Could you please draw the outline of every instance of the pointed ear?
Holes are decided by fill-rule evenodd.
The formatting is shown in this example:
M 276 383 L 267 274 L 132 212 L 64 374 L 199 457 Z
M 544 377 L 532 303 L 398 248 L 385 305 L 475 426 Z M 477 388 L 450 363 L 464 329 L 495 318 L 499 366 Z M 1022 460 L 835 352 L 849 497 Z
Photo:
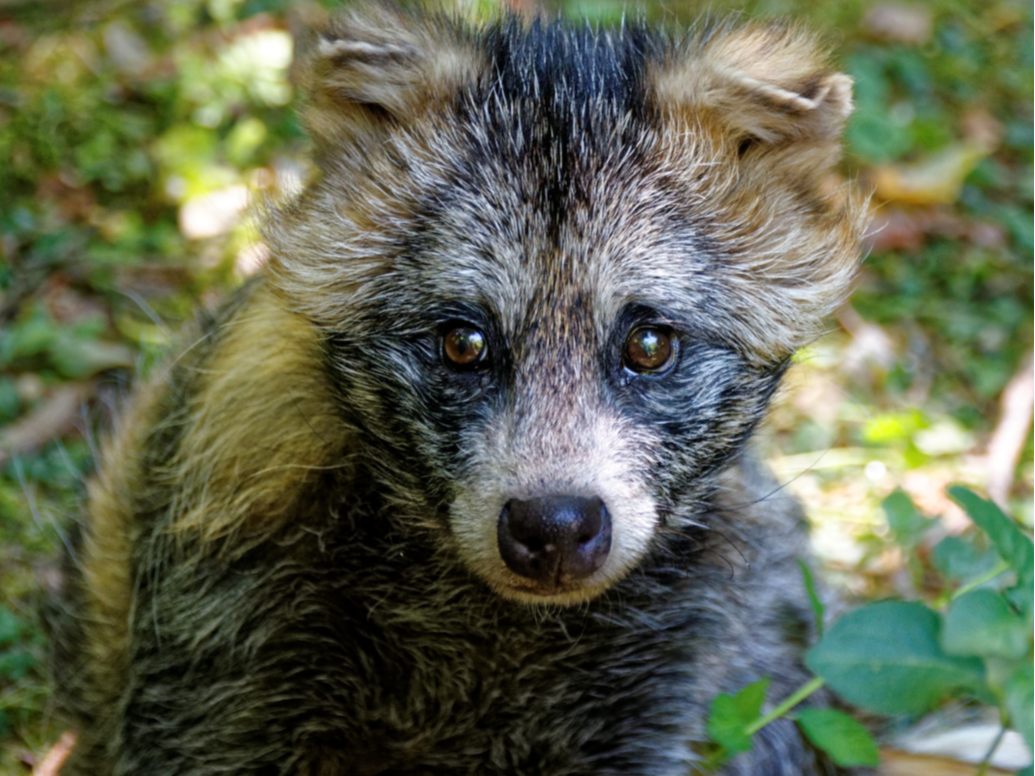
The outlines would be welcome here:
M 303 118 L 319 152 L 333 145 L 381 136 L 389 127 L 409 124 L 428 108 L 451 100 L 464 84 L 475 80 L 483 67 L 483 57 L 457 24 L 446 24 L 442 19 L 414 16 L 388 4 L 372 4 L 340 15 L 318 36 L 303 76 L 303 86 L 309 97 Z
M 811 339 L 851 290 L 859 266 L 859 241 L 868 220 L 866 199 L 845 188 L 830 187 L 829 175 L 840 154 L 840 134 L 852 109 L 851 78 L 832 69 L 826 52 L 811 35 L 797 28 L 774 26 L 723 27 L 679 44 L 649 72 L 650 85 L 674 160 L 687 159 L 687 185 L 697 190 L 711 212 L 715 238 L 725 254 L 728 286 L 743 300 L 732 328 L 742 327 L 742 338 L 765 363 L 777 362 Z
M 736 140 L 775 143 L 799 140 L 813 141 L 836 140 L 852 110 L 851 77 L 831 70 L 826 52 L 809 33 L 795 28 L 774 26 L 721 29 L 689 43 L 653 73 L 653 85 L 659 103 L 710 113 Z

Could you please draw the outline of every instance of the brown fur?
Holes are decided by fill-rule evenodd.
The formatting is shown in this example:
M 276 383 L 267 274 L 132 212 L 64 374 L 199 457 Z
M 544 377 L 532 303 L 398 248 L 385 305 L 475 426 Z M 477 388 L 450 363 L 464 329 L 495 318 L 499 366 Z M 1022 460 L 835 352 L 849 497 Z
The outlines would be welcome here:
M 154 404 L 162 383 L 160 377 L 139 388 L 133 407 L 124 415 L 117 431 L 102 449 L 98 476 L 89 483 L 88 509 L 91 516 L 92 529 L 84 539 L 80 557 L 85 597 L 80 615 L 84 640 L 77 646 L 86 652 L 91 675 L 82 679 L 89 705 L 99 708 L 109 708 L 116 705 L 129 663 L 129 623 L 133 597 L 132 593 L 131 556 L 137 531 L 131 505 L 126 498 L 139 479 L 140 448 L 144 438 L 155 424 Z M 103 726 L 103 734 L 112 735 L 111 727 Z
M 181 440 L 180 449 L 166 476 L 180 485 L 181 501 L 172 507 L 178 517 L 172 529 L 183 534 L 196 533 L 204 541 L 222 540 L 235 533 L 268 533 L 295 513 L 297 501 L 312 484 L 311 472 L 345 466 L 339 455 L 345 444 L 345 435 L 320 358 L 316 332 L 301 317 L 283 309 L 268 291 L 263 290 L 231 320 L 210 361 L 198 377 L 193 422 Z M 223 545 L 241 550 L 243 536 Z

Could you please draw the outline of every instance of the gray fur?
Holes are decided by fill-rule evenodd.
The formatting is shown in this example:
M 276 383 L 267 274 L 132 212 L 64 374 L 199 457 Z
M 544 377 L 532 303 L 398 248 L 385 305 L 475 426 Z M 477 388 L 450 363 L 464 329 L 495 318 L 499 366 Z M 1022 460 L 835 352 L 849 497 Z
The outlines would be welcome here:
M 811 622 L 796 562 L 805 553 L 802 513 L 744 449 L 793 353 L 846 292 L 857 260 L 854 205 L 822 201 L 809 164 L 829 163 L 843 104 L 798 130 L 788 114 L 825 109 L 842 82 L 796 95 L 797 71 L 763 90 L 725 66 L 714 68 L 770 135 L 748 138 L 708 106 L 666 104 L 663 69 L 703 61 L 738 32 L 728 28 L 676 42 L 642 28 L 605 32 L 505 21 L 478 31 L 379 7 L 342 19 L 323 36 L 311 65 L 309 114 L 322 174 L 298 200 L 272 213 L 265 229 L 274 257 L 265 277 L 246 287 L 138 406 L 145 433 L 114 446 L 101 470 L 104 483 L 126 466 L 128 483 L 94 496 L 84 531 L 89 544 L 126 516 L 126 605 L 89 609 L 90 583 L 70 585 L 73 611 L 55 640 L 66 647 L 100 624 L 127 639 L 118 667 L 57 665 L 68 706 L 78 709 L 81 740 L 64 776 L 419 774 L 635 774 L 672 776 L 694 774 L 711 699 L 771 675 L 770 700 L 780 700 L 809 678 L 799 662 Z M 584 582 L 551 592 L 530 588 L 500 560 L 495 525 L 505 501 L 553 494 L 603 498 L 614 522 L 614 544 L 605 566 Z M 833 773 L 802 741 L 791 722 L 768 726 L 722 773 L 765 776 Z M 638 375 L 621 364 L 625 336 L 643 322 L 672 328 L 679 360 L 666 375 Z M 443 365 L 438 334 L 453 319 L 476 325 L 486 333 L 493 359 L 485 372 L 457 373 Z M 269 468 L 249 469 L 247 444 L 269 446 Z M 280 316 L 304 334 L 280 336 L 266 315 Z M 778 40 L 815 58 L 813 47 L 777 31 Z M 124 625 L 93 616 L 84 611 L 126 611 Z M 263 387 L 248 365 L 276 364 Z M 329 411 L 312 410 L 311 394 L 327 390 Z M 281 478 L 274 493 L 255 484 L 273 471 Z M 220 401 L 234 379 L 243 398 Z M 808 165 L 779 167 L 795 151 Z M 767 189 L 737 189 L 758 177 Z M 275 457 L 290 444 L 298 460 Z M 86 570 L 105 561 L 95 549 Z

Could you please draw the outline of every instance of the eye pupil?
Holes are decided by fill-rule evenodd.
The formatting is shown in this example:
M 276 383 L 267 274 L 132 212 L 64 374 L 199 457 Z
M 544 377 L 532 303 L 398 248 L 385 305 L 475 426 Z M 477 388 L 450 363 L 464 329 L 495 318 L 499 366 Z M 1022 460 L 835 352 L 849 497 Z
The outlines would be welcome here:
M 665 330 L 654 327 L 641 327 L 634 330 L 627 339 L 625 351 L 625 358 L 627 366 L 635 371 L 645 372 L 658 370 L 670 362 L 673 350 L 670 336 Z
M 445 356 L 453 365 L 463 367 L 472 367 L 483 361 L 487 352 L 487 346 L 485 335 L 477 329 L 469 326 L 455 326 L 446 333 L 443 339 L 443 352 Z

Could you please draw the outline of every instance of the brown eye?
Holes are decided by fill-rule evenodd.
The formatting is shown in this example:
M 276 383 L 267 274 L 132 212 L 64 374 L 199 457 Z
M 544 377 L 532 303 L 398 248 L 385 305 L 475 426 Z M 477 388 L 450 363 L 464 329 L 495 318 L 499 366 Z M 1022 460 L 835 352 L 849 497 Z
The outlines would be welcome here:
M 475 368 L 486 359 L 488 348 L 485 336 L 481 331 L 473 327 L 465 325 L 458 325 L 447 330 L 443 338 L 443 354 L 450 364 L 456 367 L 467 369 Z
M 633 330 L 626 341 L 624 357 L 626 366 L 637 372 L 651 372 L 658 371 L 666 366 L 671 362 L 674 350 L 668 330 L 659 327 L 643 326 Z

